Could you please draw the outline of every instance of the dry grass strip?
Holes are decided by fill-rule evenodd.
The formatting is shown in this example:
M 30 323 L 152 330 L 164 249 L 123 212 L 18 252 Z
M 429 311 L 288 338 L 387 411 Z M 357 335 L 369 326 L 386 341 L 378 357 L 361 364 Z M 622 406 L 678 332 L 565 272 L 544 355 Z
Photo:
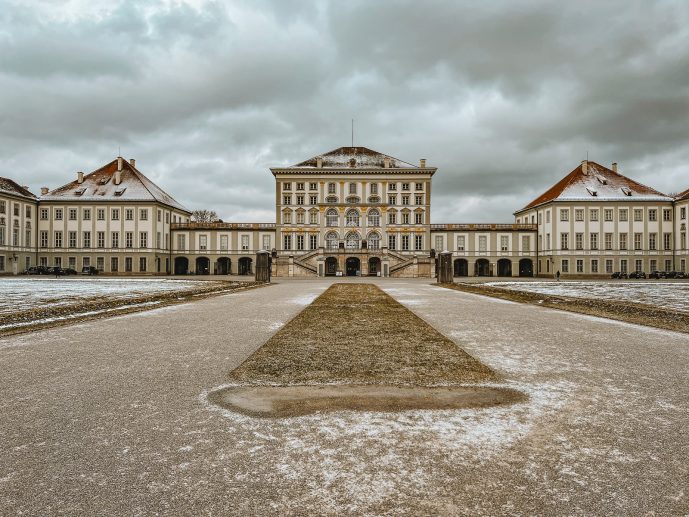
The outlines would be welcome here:
M 638 303 L 631 302 L 588 298 L 576 298 L 561 296 L 550 296 L 545 294 L 507 289 L 479 284 L 457 283 L 440 285 L 446 288 L 523 303 L 530 304 L 626 322 L 668 330 L 689 333 L 689 313 Z
M 448 384 L 472 383 L 497 380 L 497 374 L 488 367 L 471 356 L 416 315 L 374 285 L 341 283 L 333 285 L 285 326 L 241 365 L 231 373 L 231 379 L 242 383 L 283 385 L 337 383 L 368 385 L 372 384 L 426 386 Z

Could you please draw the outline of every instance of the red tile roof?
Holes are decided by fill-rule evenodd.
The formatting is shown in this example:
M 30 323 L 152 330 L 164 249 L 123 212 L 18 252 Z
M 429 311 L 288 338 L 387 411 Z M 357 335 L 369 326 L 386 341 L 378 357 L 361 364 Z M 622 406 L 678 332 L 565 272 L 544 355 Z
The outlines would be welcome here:
M 587 161 L 587 175 L 583 171 L 583 165 L 581 164 L 549 189 L 524 207 L 519 212 L 556 200 L 588 201 L 597 199 L 604 200 L 625 200 L 629 199 L 646 200 L 672 201 L 672 198 L 658 191 L 633 180 L 595 162 Z
M 688 189 L 683 192 L 679 194 L 675 197 L 675 200 L 679 201 L 689 199 L 689 189 Z

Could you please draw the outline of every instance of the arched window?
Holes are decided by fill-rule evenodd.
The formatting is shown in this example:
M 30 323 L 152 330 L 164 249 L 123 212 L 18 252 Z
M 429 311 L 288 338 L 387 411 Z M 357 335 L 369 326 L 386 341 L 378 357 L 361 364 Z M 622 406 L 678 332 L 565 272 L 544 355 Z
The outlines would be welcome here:
M 367 245 L 369 250 L 376 250 L 380 249 L 380 236 L 378 232 L 371 232 L 368 236 L 368 241 Z
M 336 184 L 334 183 L 328 183 L 328 194 L 336 194 Z
M 283 212 L 282 216 L 282 220 L 283 224 L 291 224 L 292 220 L 292 212 L 289 210 L 287 210 Z
M 337 249 L 339 240 L 338 235 L 336 232 L 331 232 L 326 233 L 326 247 L 329 249 Z
M 368 226 L 372 227 L 376 227 L 380 226 L 380 212 L 376 209 L 371 209 L 368 213 Z
M 354 227 L 359 226 L 359 214 L 357 210 L 351 209 L 346 212 L 346 226 L 350 227 Z
M 338 218 L 339 218 L 337 210 L 333 209 L 329 209 L 326 213 L 326 226 L 338 226 Z
M 347 249 L 356 249 L 360 248 L 360 237 L 358 232 L 352 231 L 347 234 L 345 238 L 345 245 Z

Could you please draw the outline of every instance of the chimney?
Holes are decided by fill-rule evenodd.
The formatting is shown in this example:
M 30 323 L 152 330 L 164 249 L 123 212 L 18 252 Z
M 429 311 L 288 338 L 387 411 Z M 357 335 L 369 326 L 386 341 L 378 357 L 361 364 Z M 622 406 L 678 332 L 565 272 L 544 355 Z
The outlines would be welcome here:
M 582 160 L 581 165 L 582 170 L 583 174 L 587 176 L 588 174 L 588 160 Z
M 420 159 L 420 168 L 426 168 L 426 159 L 422 159 L 424 158 Z
M 317 168 L 322 168 L 323 160 L 320 156 L 316 158 L 316 164 Z
M 388 156 L 384 157 L 384 168 L 390 168 L 390 157 L 386 157 Z
M 26 185 L 22 185 L 22 188 L 26 190 L 29 190 L 29 187 Z
M 136 161 L 134 158 L 131 158 L 130 161 L 130 165 L 133 167 L 135 167 Z
M 123 159 L 121 156 L 117 158 L 117 165 L 118 163 L 117 170 L 120 171 L 121 171 L 123 166 Z
M 618 171 L 618 166 L 617 162 L 613 162 L 611 167 L 613 172 L 617 173 Z
M 45 195 L 48 194 L 49 189 L 47 188 L 49 187 L 41 187 L 41 195 Z
M 82 184 L 84 179 L 84 174 L 82 171 L 78 171 L 80 172 L 77 172 L 77 180 L 78 184 Z
M 121 170 L 117 170 L 115 173 L 114 179 L 114 183 L 115 185 L 119 185 L 121 182 Z

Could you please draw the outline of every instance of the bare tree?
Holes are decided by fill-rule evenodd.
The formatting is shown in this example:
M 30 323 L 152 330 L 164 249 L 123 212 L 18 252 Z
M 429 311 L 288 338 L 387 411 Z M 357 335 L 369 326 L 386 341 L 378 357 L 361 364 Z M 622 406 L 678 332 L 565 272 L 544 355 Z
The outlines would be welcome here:
M 201 210 L 194 210 L 192 213 L 192 218 L 193 222 L 219 222 L 220 220 L 218 217 L 216 212 L 212 210 L 203 209 Z

